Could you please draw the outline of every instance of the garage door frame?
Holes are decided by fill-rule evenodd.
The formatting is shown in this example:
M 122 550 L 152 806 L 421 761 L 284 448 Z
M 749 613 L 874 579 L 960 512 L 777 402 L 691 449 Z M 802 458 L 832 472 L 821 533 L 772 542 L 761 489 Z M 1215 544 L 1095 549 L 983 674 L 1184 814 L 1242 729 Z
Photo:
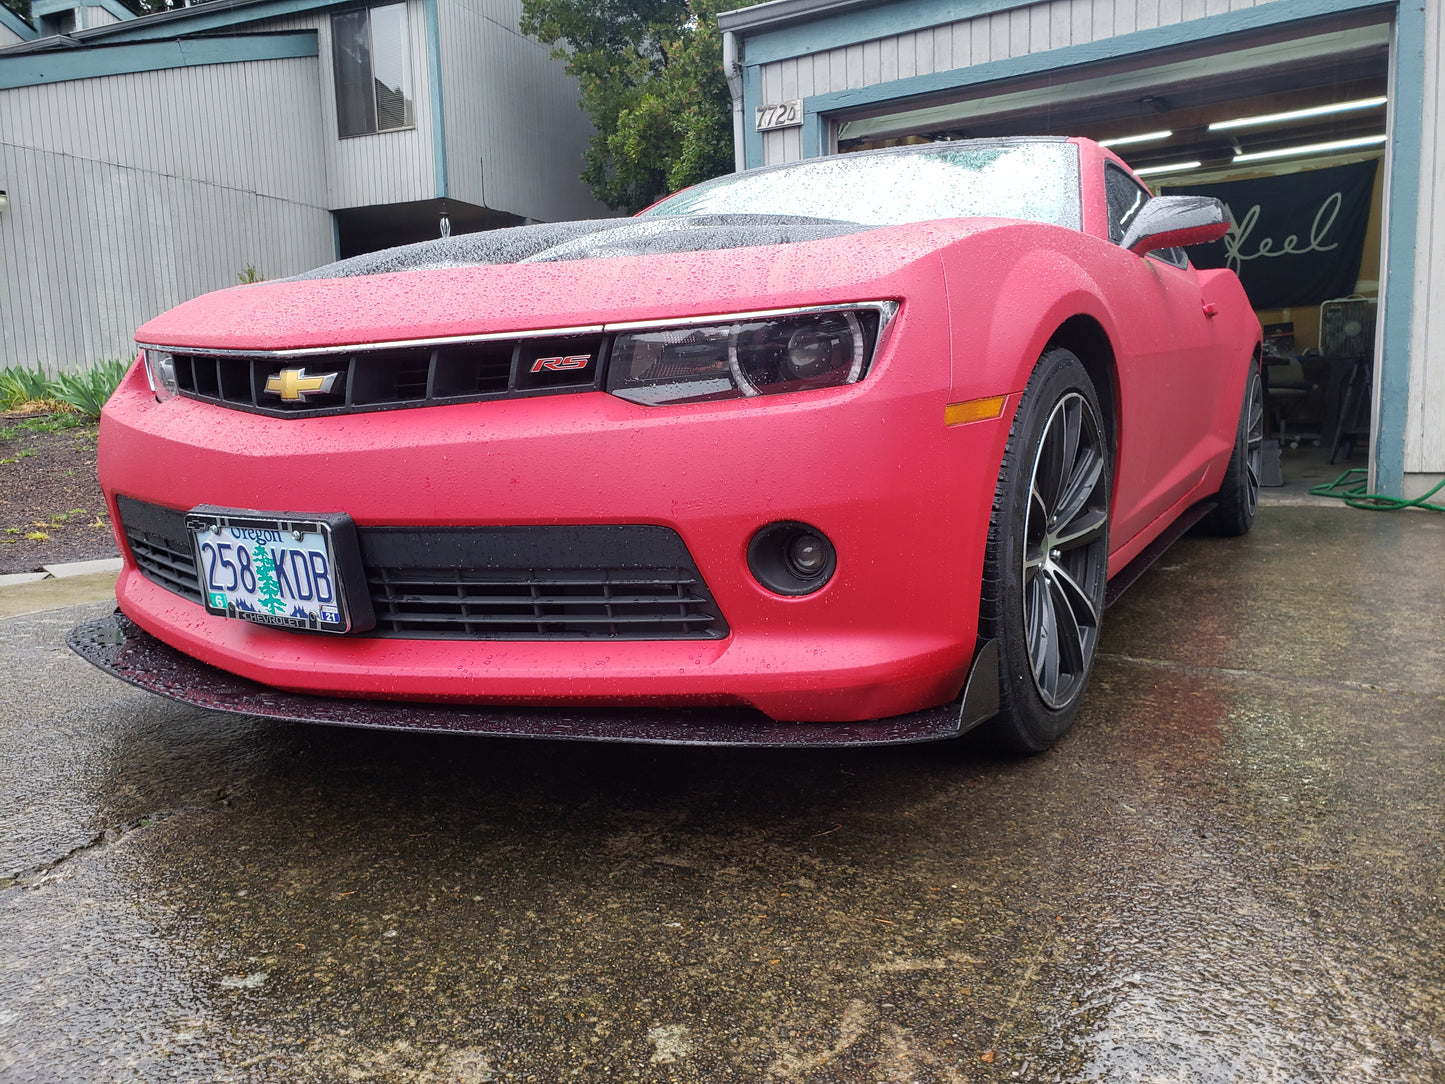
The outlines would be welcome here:
M 1212 15 L 1090 42 L 803 98 L 801 145 L 804 158 L 828 153 L 830 122 L 841 115 L 875 106 L 1044 74 L 1070 71 L 1105 62 L 1127 61 L 1164 50 L 1263 31 L 1276 31 L 1324 17 L 1375 14 L 1393 23 L 1390 58 L 1380 316 L 1375 373 L 1374 422 L 1369 479 L 1372 492 L 1399 495 L 1403 484 L 1410 373 L 1410 345 L 1415 286 L 1415 252 L 1426 73 L 1426 15 L 1421 0 L 1274 0 L 1249 9 Z M 748 43 L 743 79 L 744 116 L 750 117 L 761 102 L 761 68 L 764 64 L 918 28 L 934 5 L 913 0 L 829 15 L 815 23 L 752 34 L 739 26 Z M 1028 6 L 1034 0 L 979 0 L 950 7 L 949 20 Z M 744 154 L 748 167 L 763 164 L 762 135 L 750 124 L 744 126 Z

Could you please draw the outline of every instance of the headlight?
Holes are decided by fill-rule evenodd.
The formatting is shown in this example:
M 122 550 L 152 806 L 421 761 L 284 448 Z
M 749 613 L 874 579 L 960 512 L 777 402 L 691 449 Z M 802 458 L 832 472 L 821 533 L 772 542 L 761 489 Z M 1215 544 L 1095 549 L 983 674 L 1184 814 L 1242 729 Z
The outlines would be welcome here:
M 607 389 L 612 394 L 643 405 L 689 403 L 817 389 L 856 383 L 866 374 L 880 332 L 898 309 L 894 302 L 873 305 L 744 318 L 728 323 L 708 323 L 618 333 L 612 344 Z
M 179 390 L 174 357 L 169 353 L 152 349 L 142 351 L 148 381 L 157 401 L 163 402 L 175 396 Z

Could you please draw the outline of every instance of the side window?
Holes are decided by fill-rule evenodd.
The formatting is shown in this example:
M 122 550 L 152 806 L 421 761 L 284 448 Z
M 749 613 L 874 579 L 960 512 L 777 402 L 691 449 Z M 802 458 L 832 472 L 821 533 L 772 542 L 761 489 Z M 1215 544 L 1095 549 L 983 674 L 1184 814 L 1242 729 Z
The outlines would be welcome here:
M 1117 244 L 1121 242 L 1129 226 L 1139 211 L 1151 197 L 1150 193 L 1125 172 L 1111 163 L 1105 163 L 1106 200 L 1111 242 Z M 1187 256 L 1182 248 L 1170 248 L 1149 253 L 1151 257 L 1181 268 L 1188 266 Z
M 349 11 L 332 16 L 333 56 L 339 136 L 346 137 L 412 127 L 414 123 L 409 44 L 404 2 Z
M 1106 196 L 1110 239 L 1115 245 L 1121 242 L 1129 225 L 1150 196 L 1148 192 L 1139 186 L 1132 178 L 1112 164 L 1106 164 L 1105 169 Z

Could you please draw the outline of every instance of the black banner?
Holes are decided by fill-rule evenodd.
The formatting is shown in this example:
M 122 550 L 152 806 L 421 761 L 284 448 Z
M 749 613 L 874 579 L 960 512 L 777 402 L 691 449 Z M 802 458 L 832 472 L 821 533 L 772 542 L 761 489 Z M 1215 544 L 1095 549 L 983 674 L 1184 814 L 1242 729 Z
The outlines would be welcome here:
M 1190 259 L 1198 268 L 1229 267 L 1237 272 L 1255 309 L 1273 309 L 1314 304 L 1353 293 L 1358 277 L 1378 160 L 1287 175 L 1209 185 L 1171 187 L 1163 194 L 1215 196 L 1226 204 L 1234 224 L 1223 241 L 1189 248 Z

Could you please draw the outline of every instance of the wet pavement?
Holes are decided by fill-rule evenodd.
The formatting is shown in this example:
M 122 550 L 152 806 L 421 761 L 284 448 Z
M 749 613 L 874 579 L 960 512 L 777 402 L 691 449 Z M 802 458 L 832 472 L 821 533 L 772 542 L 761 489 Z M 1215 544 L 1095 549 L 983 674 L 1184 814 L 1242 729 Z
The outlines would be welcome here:
M 109 607 L 59 598 L 57 610 L 0 599 L 0 1082 L 18 1081 L 1108 1081 L 1443 1081 L 1445 1068 L 1445 516 L 1270 506 L 1245 540 L 1185 539 L 1110 612 L 1101 661 L 1080 723 L 1049 755 L 1003 760 L 969 739 L 952 746 L 794 753 L 611 747 L 342 731 L 207 714 L 137 692 L 92 669 L 62 646 L 65 631 Z

